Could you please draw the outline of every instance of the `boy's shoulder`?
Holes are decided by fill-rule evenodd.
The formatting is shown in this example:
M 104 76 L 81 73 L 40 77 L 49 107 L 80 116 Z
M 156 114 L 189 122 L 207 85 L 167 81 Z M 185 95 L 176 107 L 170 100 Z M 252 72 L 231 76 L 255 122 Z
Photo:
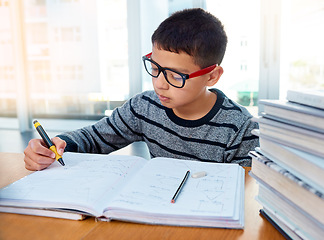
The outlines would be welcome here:
M 252 116 L 248 110 L 243 106 L 226 96 L 221 90 L 213 88 L 214 89 L 210 89 L 211 91 L 216 93 L 217 94 L 217 98 L 219 102 L 221 111 L 224 114 L 228 117 L 232 117 L 236 116 L 237 117 L 239 116 L 243 118 L 242 120 L 246 120 L 252 118 Z
M 128 101 L 132 108 L 137 110 L 138 111 L 148 111 L 153 109 L 158 110 L 163 110 L 166 108 L 160 103 L 159 99 L 156 94 L 153 90 L 150 90 L 137 94 L 134 96 Z

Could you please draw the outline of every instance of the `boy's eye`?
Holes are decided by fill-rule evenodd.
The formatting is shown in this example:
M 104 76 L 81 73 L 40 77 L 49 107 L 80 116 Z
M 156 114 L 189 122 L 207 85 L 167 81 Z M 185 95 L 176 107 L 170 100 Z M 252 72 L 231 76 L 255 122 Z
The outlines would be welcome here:
M 158 72 L 160 70 L 156 67 L 151 67 L 151 72 Z
M 181 76 L 181 75 L 175 73 L 171 73 L 170 76 L 171 78 L 177 81 L 182 81 L 183 80 Z

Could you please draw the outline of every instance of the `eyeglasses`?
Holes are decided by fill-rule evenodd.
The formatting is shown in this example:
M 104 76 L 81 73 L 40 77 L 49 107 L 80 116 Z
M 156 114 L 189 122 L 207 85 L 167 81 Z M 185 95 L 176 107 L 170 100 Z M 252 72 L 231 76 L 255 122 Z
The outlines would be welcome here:
M 154 61 L 151 58 L 152 53 L 150 53 L 142 57 L 146 71 L 148 72 L 148 74 L 155 78 L 157 78 L 160 74 L 162 72 L 167 82 L 174 87 L 179 88 L 185 87 L 184 86 L 187 79 L 196 77 L 204 75 L 212 71 L 217 65 L 217 64 L 212 65 L 206 68 L 202 69 L 190 74 L 185 74 L 174 70 L 169 68 L 164 68 Z

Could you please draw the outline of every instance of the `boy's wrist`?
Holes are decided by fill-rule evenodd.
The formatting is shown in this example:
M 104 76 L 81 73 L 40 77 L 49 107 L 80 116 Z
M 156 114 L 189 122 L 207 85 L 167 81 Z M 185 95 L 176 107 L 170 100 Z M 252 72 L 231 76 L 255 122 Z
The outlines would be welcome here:
M 78 147 L 77 143 L 73 141 L 73 140 L 68 137 L 64 135 L 57 135 L 57 137 L 58 137 L 66 142 L 66 146 L 64 150 L 64 152 L 78 152 Z

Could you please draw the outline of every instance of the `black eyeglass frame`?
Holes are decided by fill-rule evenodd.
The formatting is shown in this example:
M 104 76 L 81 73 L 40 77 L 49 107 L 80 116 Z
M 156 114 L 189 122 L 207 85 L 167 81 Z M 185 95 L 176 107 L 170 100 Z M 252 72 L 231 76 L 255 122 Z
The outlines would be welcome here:
M 149 75 L 155 78 L 157 78 L 160 74 L 162 72 L 167 82 L 172 86 L 178 88 L 183 88 L 185 84 L 185 81 L 188 79 L 196 77 L 201 76 L 210 72 L 218 65 L 216 64 L 212 65 L 206 68 L 202 69 L 190 74 L 185 74 L 169 68 L 165 68 L 159 65 L 158 63 L 151 59 L 151 57 L 152 53 L 150 53 L 146 55 L 142 57 L 142 58 L 144 65 L 145 68 Z M 178 86 L 174 85 L 168 80 L 167 75 L 165 70 L 168 70 L 172 72 L 176 73 L 180 75 L 182 79 L 182 83 L 181 86 Z M 154 64 L 158 67 L 158 73 L 155 75 L 152 74 L 147 68 L 145 61 L 148 61 Z

